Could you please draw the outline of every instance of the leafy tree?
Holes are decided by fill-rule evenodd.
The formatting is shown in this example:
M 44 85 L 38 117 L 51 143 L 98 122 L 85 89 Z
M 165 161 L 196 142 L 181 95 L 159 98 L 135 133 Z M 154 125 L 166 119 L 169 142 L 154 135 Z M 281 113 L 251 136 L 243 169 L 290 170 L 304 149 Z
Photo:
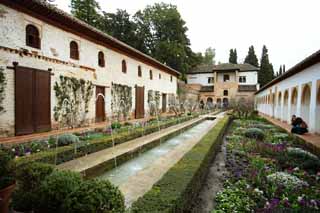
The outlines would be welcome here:
M 214 49 L 211 47 L 210 47 L 206 49 L 204 54 L 202 63 L 208 65 L 214 65 L 215 63 L 215 49 Z
M 229 58 L 229 63 L 236 64 L 237 64 L 237 53 L 236 49 L 230 49 Z
M 259 82 L 261 86 L 263 86 L 272 80 L 274 76 L 273 66 L 269 61 L 268 50 L 265 45 L 263 47 L 261 59 L 260 66 L 260 70 L 258 76 L 258 82 Z
M 93 0 L 71 0 L 71 6 L 70 4 L 71 9 L 71 13 L 77 18 L 95 27 L 100 28 L 99 24 L 100 24 L 101 15 L 99 13 L 100 9 L 101 9 L 99 4 L 97 1 Z
M 254 46 L 253 45 L 249 47 L 248 55 L 246 57 L 244 63 L 247 63 L 252 65 L 256 67 L 259 67 L 259 64 L 258 59 L 256 55 L 254 50 Z

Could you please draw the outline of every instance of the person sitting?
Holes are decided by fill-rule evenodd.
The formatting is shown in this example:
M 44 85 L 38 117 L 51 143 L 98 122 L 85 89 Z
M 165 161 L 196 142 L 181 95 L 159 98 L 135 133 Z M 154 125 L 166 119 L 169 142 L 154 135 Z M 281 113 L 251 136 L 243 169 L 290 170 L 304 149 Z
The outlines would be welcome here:
M 291 133 L 299 134 L 301 135 L 308 132 L 308 126 L 304 120 L 303 122 L 303 119 L 299 117 L 296 117 L 294 114 L 292 117 L 292 123 L 291 123 L 293 127 L 292 126 Z

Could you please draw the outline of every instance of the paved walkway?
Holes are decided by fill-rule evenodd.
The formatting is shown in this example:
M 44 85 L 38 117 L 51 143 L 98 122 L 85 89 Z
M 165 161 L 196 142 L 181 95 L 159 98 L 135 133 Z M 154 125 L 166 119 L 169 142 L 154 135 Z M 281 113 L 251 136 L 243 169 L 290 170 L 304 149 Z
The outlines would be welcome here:
M 307 133 L 303 135 L 295 135 L 298 137 L 302 139 L 306 142 L 311 144 L 317 147 L 318 148 L 320 148 L 320 135 L 313 134 Z M 259 114 L 259 115 L 265 118 L 275 125 L 279 126 L 284 129 L 288 132 L 290 133 L 291 131 L 291 125 L 288 124 L 280 121 L 281 120 L 276 119 L 264 114 L 260 113 Z
M 158 132 L 152 133 L 142 137 L 117 145 L 113 148 L 109 148 L 90 154 L 86 156 L 75 159 L 59 165 L 57 167 L 63 170 L 70 170 L 80 172 L 84 171 L 88 169 L 96 166 L 113 159 L 118 156 L 119 156 L 136 149 L 147 144 L 156 140 L 158 140 L 164 136 L 177 131 L 203 119 L 202 115 L 200 118 L 193 119 L 184 123 L 169 127 Z

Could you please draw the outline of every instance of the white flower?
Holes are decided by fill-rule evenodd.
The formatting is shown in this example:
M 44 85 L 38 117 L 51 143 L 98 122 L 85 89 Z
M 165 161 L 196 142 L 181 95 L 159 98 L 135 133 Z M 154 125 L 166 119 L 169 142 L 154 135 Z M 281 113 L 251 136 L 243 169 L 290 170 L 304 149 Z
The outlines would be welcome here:
M 255 187 L 254 192 L 261 195 L 263 194 L 263 191 L 258 188 L 256 188 Z
M 303 198 L 304 197 L 300 196 L 297 198 L 298 202 L 301 202 Z
M 299 171 L 299 167 L 296 167 L 292 170 L 295 171 Z
M 279 185 L 285 187 L 289 189 L 293 189 L 300 188 L 308 186 L 308 183 L 302 180 L 301 180 L 297 177 L 284 172 L 277 172 L 267 176 L 267 178 L 268 182 L 273 184 L 273 183 L 279 186 Z

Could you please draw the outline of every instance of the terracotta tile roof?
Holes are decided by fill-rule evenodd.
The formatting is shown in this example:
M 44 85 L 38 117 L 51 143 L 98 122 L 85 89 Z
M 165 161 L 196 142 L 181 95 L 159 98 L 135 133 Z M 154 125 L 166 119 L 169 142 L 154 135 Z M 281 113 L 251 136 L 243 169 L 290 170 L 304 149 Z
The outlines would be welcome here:
M 244 71 L 257 71 L 260 69 L 250 64 L 244 63 L 246 64 L 239 64 L 223 63 L 225 64 L 214 65 L 208 66 L 210 65 L 201 65 L 196 67 L 188 72 L 188 74 L 197 73 L 210 73 L 222 71 L 236 71 L 236 70 L 241 72 Z

